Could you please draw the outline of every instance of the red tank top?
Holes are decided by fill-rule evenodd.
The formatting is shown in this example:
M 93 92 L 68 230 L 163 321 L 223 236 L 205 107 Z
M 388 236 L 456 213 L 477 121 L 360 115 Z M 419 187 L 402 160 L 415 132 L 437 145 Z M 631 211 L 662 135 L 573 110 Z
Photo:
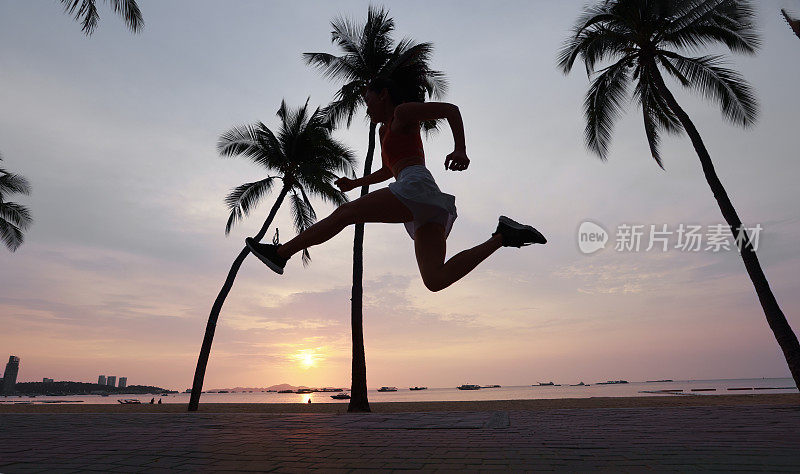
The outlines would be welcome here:
M 418 157 L 424 158 L 424 153 L 422 141 L 419 131 L 410 134 L 396 133 L 391 133 L 391 119 L 386 125 L 385 131 L 381 141 L 381 152 L 383 164 L 387 167 L 391 169 L 395 163 L 405 158 Z

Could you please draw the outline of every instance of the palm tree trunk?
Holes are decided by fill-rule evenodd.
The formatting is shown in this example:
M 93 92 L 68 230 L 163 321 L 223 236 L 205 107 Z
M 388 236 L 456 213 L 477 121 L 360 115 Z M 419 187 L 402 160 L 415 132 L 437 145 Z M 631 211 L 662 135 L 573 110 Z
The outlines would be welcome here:
M 223 286 L 219 293 L 212 307 L 197 364 L 188 409 L 190 411 L 197 411 L 207 365 L 218 318 L 225 300 L 229 293 L 239 270 L 243 262 L 250 252 L 249 248 L 245 246 L 233 262 Z M 263 238 L 290 188 L 285 183 L 268 216 L 259 232 L 254 236 L 254 240 L 259 241 Z
M 703 172 L 726 221 L 735 238 L 741 228 L 743 245 L 741 245 L 740 252 L 748 274 L 753 284 L 769 325 L 784 355 L 796 386 L 800 389 L 800 344 L 779 306 L 758 260 L 749 236 L 742 226 L 741 221 L 716 173 L 708 152 L 696 128 L 688 115 L 680 106 L 665 84 L 662 77 L 656 71 L 655 75 L 656 85 L 669 106 L 679 119 L 690 138 L 702 165 Z
M 364 223 L 355 224 L 355 232 L 353 252 L 353 280 L 351 300 L 352 361 L 351 397 L 348 407 L 348 412 L 371 412 L 367 395 L 365 353 L 363 330 L 363 251 Z M 370 175 L 375 145 L 375 139 L 376 123 L 370 122 L 368 149 L 365 161 L 364 176 Z M 369 193 L 369 185 L 361 187 L 361 197 Z

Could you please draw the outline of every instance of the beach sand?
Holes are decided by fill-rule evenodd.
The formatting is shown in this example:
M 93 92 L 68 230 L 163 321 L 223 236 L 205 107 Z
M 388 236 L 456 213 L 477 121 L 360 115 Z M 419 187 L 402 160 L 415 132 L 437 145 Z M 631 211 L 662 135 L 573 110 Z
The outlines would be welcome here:
M 755 394 L 684 396 L 661 395 L 634 397 L 606 397 L 551 399 L 472 401 L 409 402 L 374 402 L 369 404 L 373 413 L 487 411 L 573 409 L 661 407 L 782 405 L 800 406 L 800 393 L 786 394 Z M 0 414 L 9 413 L 184 413 L 188 410 L 186 404 L 134 405 L 69 403 L 63 404 L 14 404 L 2 403 L 0 407 Z M 199 412 L 206 413 L 347 413 L 347 401 L 332 403 L 212 403 L 204 404 L 201 399 Z

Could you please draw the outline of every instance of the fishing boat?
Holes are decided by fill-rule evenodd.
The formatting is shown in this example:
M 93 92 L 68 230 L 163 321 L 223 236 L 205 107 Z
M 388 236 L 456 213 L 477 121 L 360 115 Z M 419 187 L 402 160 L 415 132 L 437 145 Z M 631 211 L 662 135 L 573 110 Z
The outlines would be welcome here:
M 420 387 L 414 386 L 416 387 L 410 387 L 409 390 L 416 391 L 421 390 L 425 390 L 428 388 L 426 387 Z
M 383 386 L 384 387 L 380 387 L 377 391 L 382 392 L 394 392 L 399 390 L 395 387 L 391 387 Z
M 351 399 L 351 396 L 345 393 L 338 393 L 335 395 L 334 395 L 329 396 L 333 399 Z
M 456 387 L 460 390 L 479 390 L 481 387 L 479 385 L 469 384 L 465 384 L 458 387 Z
M 137 399 L 118 399 L 118 402 L 121 404 L 141 404 L 141 401 Z
M 538 386 L 562 386 L 559 384 L 554 384 L 554 382 L 550 381 L 551 382 L 543 383 L 539 382 Z
M 309 394 L 314 392 L 314 390 L 313 389 L 309 389 L 305 388 L 307 389 L 299 389 L 295 391 L 295 393 L 302 394 Z
M 597 381 L 596 385 L 618 384 L 626 384 L 630 382 L 623 380 L 615 380 L 617 381 L 598 382 Z

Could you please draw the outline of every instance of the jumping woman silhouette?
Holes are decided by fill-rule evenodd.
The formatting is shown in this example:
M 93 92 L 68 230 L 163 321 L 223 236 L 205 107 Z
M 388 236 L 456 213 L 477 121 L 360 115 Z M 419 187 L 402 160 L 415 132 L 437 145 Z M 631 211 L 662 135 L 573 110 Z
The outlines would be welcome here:
M 262 244 L 247 237 L 246 244 L 255 255 L 274 271 L 281 274 L 288 259 L 296 253 L 311 246 L 320 244 L 335 236 L 348 225 L 371 222 L 388 223 L 404 223 L 407 231 L 415 243 L 416 258 L 424 284 L 430 291 L 439 291 L 459 280 L 502 246 L 509 247 L 520 247 L 535 243 L 543 244 L 547 242 L 544 236 L 531 226 L 521 224 L 501 215 L 497 227 L 488 240 L 472 248 L 462 251 L 445 262 L 446 242 L 456 216 L 455 197 L 440 191 L 425 163 L 420 130 L 422 121 L 447 119 L 453 134 L 456 149 L 445 158 L 445 169 L 460 171 L 467 169 L 470 161 L 467 156 L 462 118 L 457 106 L 447 103 L 423 103 L 424 91 L 417 89 L 411 90 L 392 80 L 380 78 L 372 81 L 365 90 L 364 97 L 371 122 L 382 124 L 379 130 L 383 168 L 359 179 L 340 178 L 334 183 L 344 192 L 365 185 L 377 184 L 395 176 L 395 182 L 338 207 L 331 215 L 319 221 L 284 244 L 279 244 L 276 237 L 271 244 Z

